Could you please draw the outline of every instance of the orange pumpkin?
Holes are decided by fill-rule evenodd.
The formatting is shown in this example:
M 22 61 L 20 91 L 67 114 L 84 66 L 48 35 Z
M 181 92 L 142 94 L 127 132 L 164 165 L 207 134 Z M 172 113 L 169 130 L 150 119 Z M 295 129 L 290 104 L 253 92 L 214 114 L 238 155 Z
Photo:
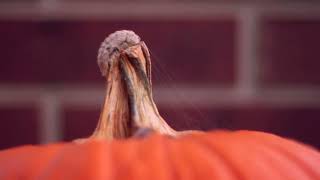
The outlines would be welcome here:
M 320 153 L 310 147 L 273 135 L 261 132 L 245 131 L 229 132 L 231 131 L 197 132 L 193 131 L 179 132 L 172 129 L 161 117 L 152 99 L 151 84 L 150 56 L 145 45 L 133 32 L 121 31 L 109 36 L 103 44 L 99 54 L 98 60 L 102 73 L 106 76 L 107 88 L 105 101 L 98 125 L 92 136 L 75 142 L 36 146 L 26 146 L 0 151 L 0 179 L 81 179 L 116 180 L 149 179 L 168 180 L 187 179 L 191 180 L 212 179 L 224 180 L 249 179 L 255 180 L 260 179 L 288 179 L 305 180 L 309 179 L 320 180 Z M 150 131 L 156 131 L 152 135 Z
M 67 179 L 130 180 L 136 179 L 141 180 L 145 179 L 164 180 L 197 180 L 206 179 L 229 180 L 243 179 L 262 180 L 291 179 L 295 180 L 320 179 L 320 154 L 314 150 L 298 143 L 265 133 L 245 131 L 231 132 L 218 131 L 209 133 L 197 134 L 192 134 L 176 138 L 159 135 L 153 135 L 146 138 L 108 141 L 94 140 L 82 144 L 70 143 L 41 146 L 28 146 L 2 151 L 0 155 L 0 179 Z

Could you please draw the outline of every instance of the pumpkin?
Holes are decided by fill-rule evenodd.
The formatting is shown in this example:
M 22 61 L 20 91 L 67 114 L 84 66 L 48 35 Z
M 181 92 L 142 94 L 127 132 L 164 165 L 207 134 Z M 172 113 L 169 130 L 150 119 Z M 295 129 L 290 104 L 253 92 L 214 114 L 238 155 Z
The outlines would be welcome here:
M 173 138 L 157 134 L 142 138 L 133 138 L 125 140 L 102 141 L 94 140 L 83 143 L 66 143 L 41 146 L 28 146 L 2 151 L 0 155 L 0 179 L 67 179 L 130 180 L 134 179 L 141 180 L 147 179 L 162 180 L 193 180 L 210 179 L 225 180 L 248 179 L 257 180 L 290 179 L 303 180 L 312 179 L 316 180 L 320 179 L 320 158 L 319 153 L 312 149 L 298 143 L 265 133 L 245 131 L 231 132 L 219 131 L 201 134 L 190 134 L 177 138 Z
M 97 127 L 92 136 L 72 142 L 61 143 L 38 146 L 24 146 L 0 151 L 0 179 L 102 179 L 118 180 L 133 179 L 151 179 L 166 180 L 187 179 L 191 180 L 210 179 L 226 180 L 247 179 L 294 179 L 298 180 L 313 179 L 320 180 L 320 154 L 315 149 L 297 142 L 266 133 L 250 131 L 221 131 L 204 132 L 190 131 L 178 132 L 172 129 L 161 117 L 152 98 L 151 85 L 151 61 L 146 46 L 137 35 L 130 31 L 119 31 L 109 36 L 103 43 L 99 51 L 98 60 L 102 73 L 106 78 L 107 88 L 105 100 Z

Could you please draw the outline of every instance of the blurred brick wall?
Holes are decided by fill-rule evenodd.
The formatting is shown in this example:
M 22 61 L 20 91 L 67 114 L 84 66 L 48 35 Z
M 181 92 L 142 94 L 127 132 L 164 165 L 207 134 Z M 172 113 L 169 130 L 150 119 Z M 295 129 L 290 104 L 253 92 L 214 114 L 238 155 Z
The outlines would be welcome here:
M 141 36 L 150 48 L 154 62 L 154 80 L 156 101 L 158 101 L 160 112 L 175 129 L 200 129 L 204 130 L 221 129 L 248 129 L 265 131 L 296 139 L 320 148 L 320 95 L 319 91 L 320 75 L 319 66 L 320 14 L 300 16 L 300 11 L 291 10 L 283 15 L 280 7 L 277 14 L 260 11 L 249 5 L 248 9 L 236 6 L 219 14 L 209 13 L 205 16 L 189 15 L 184 18 L 181 14 L 173 18 L 154 17 L 144 18 L 123 17 L 119 19 L 105 18 L 76 18 L 60 17 L 38 18 L 31 9 L 25 18 L 17 8 L 16 13 L 0 14 L 0 58 L 0 115 L 1 119 L 0 134 L 0 149 L 23 144 L 45 143 L 60 140 L 67 140 L 87 136 L 93 131 L 98 119 L 103 96 L 103 81 L 96 64 L 97 49 L 106 35 L 120 29 L 131 29 Z

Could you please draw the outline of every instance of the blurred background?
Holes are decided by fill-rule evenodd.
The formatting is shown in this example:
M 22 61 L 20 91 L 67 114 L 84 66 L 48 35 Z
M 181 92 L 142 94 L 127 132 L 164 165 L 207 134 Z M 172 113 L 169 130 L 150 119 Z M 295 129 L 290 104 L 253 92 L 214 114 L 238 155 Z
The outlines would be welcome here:
M 197 1 L 185 0 L 123 0 L 119 1 L 89 0 L 1 0 L 0 6 L 0 149 L 26 144 L 34 144 L 67 141 L 77 138 L 88 136 L 95 128 L 104 96 L 104 80 L 101 76 L 96 61 L 97 51 L 101 43 L 108 34 L 120 29 L 131 29 L 141 36 L 150 49 L 153 62 L 153 79 L 155 100 L 158 105 L 160 112 L 170 125 L 177 129 L 200 129 L 204 130 L 225 129 L 245 129 L 265 131 L 298 140 L 320 149 L 320 5 L 317 1 L 307 0 L 286 1 L 240 0 L 221 1 L 217 0 L 201 0 Z

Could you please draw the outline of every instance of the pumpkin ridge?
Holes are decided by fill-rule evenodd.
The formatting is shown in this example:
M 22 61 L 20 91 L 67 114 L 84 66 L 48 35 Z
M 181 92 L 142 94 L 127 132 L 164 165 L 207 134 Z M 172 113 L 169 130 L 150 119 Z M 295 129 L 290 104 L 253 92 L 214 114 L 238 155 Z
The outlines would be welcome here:
M 276 147 L 271 145 L 268 140 L 262 142 L 260 138 L 258 139 L 254 137 L 256 136 L 250 136 L 250 138 L 244 134 L 245 135 L 239 134 L 237 134 L 239 138 L 238 140 L 240 141 L 244 141 L 249 142 L 255 145 L 254 149 L 260 154 L 263 162 L 268 162 L 269 167 L 271 173 L 272 171 L 275 176 L 277 173 L 279 179 L 309 179 L 308 176 L 311 176 L 305 172 L 299 165 L 295 163 L 289 158 L 288 158 L 287 154 L 283 154 L 280 150 L 280 146 Z M 282 144 L 287 142 L 284 142 L 288 140 L 282 139 L 280 139 Z M 287 173 L 289 168 L 291 172 L 292 173 Z M 259 133 L 258 131 L 257 134 Z
M 232 159 L 228 158 L 228 155 L 223 153 L 222 154 L 224 148 L 226 147 L 220 147 L 216 144 L 215 139 L 216 139 L 215 135 L 226 136 L 226 132 L 224 131 L 213 131 L 215 132 L 211 132 L 213 137 L 207 137 L 201 136 L 197 138 L 198 144 L 199 144 L 211 154 L 217 156 L 220 161 L 225 164 L 225 166 L 229 171 L 227 172 L 231 173 L 234 179 L 243 180 L 245 180 L 246 179 L 240 171 L 242 171 L 238 169 L 234 167 L 236 167 L 232 161 Z
M 260 139 L 263 137 L 264 141 L 259 140 L 261 141 L 256 140 L 256 143 L 259 143 L 264 147 L 277 153 L 281 155 L 281 157 L 286 157 L 290 162 L 295 164 L 298 168 L 296 169 L 304 169 L 300 171 L 303 172 L 306 176 L 313 177 L 320 177 L 320 171 L 313 168 L 315 164 L 310 165 L 310 162 L 313 162 L 317 159 L 313 159 L 317 157 L 318 165 L 320 165 L 320 157 L 315 156 L 309 161 L 306 160 L 307 156 L 300 157 L 301 152 L 305 152 L 302 154 L 308 154 L 312 153 L 313 149 L 311 148 L 307 148 L 299 143 L 289 139 L 284 139 L 275 135 L 270 136 L 269 135 L 267 139 L 265 135 L 259 132 L 257 132 L 253 134 Z M 281 140 L 281 144 L 279 143 L 274 143 L 279 141 L 280 140 Z M 254 140 L 251 137 L 250 140 Z

